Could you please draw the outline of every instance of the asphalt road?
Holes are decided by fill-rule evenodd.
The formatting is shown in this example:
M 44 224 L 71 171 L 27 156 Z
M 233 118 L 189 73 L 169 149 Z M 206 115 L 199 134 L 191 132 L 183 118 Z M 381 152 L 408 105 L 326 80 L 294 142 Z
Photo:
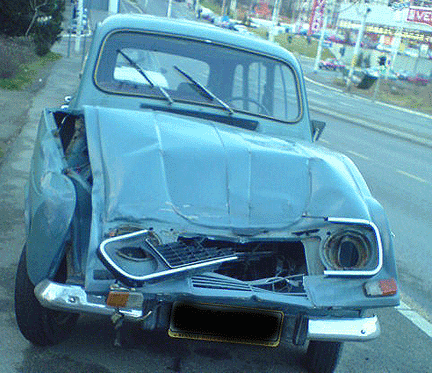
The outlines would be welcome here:
M 432 317 L 432 280 L 431 276 L 432 260 L 430 253 L 430 244 L 432 237 L 431 207 L 432 203 L 432 176 L 430 169 L 432 162 L 432 155 L 429 148 L 415 144 L 377 132 L 372 132 L 361 127 L 342 123 L 338 120 L 327 117 L 328 127 L 322 138 L 322 143 L 331 148 L 346 154 L 357 164 L 371 189 L 373 194 L 383 205 L 388 215 L 395 237 L 397 261 L 402 289 L 404 294 L 412 298 L 427 311 L 428 316 Z M 318 118 L 325 119 L 317 113 Z
M 359 167 L 374 195 L 384 206 L 388 214 L 392 229 L 395 235 L 397 261 L 402 289 L 406 300 L 414 301 L 427 317 L 432 321 L 432 279 L 431 275 L 432 259 L 430 252 L 430 244 L 432 237 L 431 209 L 432 203 L 432 175 L 430 171 L 432 156 L 429 147 L 381 132 L 386 119 L 394 126 L 402 127 L 409 125 L 409 131 L 415 133 L 420 142 L 428 139 L 420 134 L 431 126 L 431 118 L 398 110 L 370 102 L 361 98 L 352 97 L 344 93 L 330 91 L 332 99 L 329 99 L 329 89 L 308 83 L 308 93 L 312 110 L 312 117 L 327 121 L 327 126 L 321 141 L 325 145 L 350 157 Z M 365 128 L 357 124 L 356 118 L 366 122 L 371 128 Z M 323 114 L 331 110 L 333 115 Z M 363 117 L 360 110 L 364 111 Z
M 55 347 L 37 348 L 29 344 L 18 332 L 13 311 L 14 276 L 19 255 L 24 241 L 23 206 L 23 185 L 26 181 L 30 158 L 41 108 L 56 106 L 64 95 L 70 94 L 77 82 L 80 58 L 72 52 L 72 56 L 57 63 L 44 89 L 32 98 L 27 123 L 0 168 L 0 263 L 0 373 L 50 373 L 185 372 L 304 372 L 301 363 L 304 351 L 285 344 L 277 349 L 248 346 L 170 339 L 165 332 L 143 333 L 131 329 L 123 348 L 113 347 L 114 332 L 109 319 L 85 316 L 81 318 L 71 338 Z M 325 146 L 344 152 L 356 162 L 373 192 L 387 209 L 396 238 L 397 258 L 403 291 L 407 301 L 413 297 L 415 309 L 424 308 L 426 316 L 430 314 L 426 298 L 432 299 L 430 291 L 430 245 L 430 188 L 432 182 L 428 167 L 431 163 L 430 149 L 340 119 L 321 110 L 312 112 L 312 117 L 326 121 L 328 125 L 320 142 Z M 367 343 L 346 343 L 336 373 L 430 372 L 432 365 L 432 331 L 429 336 L 404 315 L 409 315 L 422 326 L 417 313 L 403 307 L 398 310 L 394 309 L 378 310 L 383 334 L 378 339 Z M 186 12 L 184 3 L 173 2 L 176 7 L 172 11 Z M 388 113 L 377 105 L 375 114 L 379 119 Z M 313 100 L 324 100 L 321 93 L 313 97 L 312 89 L 319 90 L 315 87 L 308 90 Z M 165 0 L 153 0 L 160 11 Z M 337 99 L 327 92 L 331 102 Z M 331 103 L 323 103 L 324 110 Z M 58 49 L 64 53 L 64 44 Z

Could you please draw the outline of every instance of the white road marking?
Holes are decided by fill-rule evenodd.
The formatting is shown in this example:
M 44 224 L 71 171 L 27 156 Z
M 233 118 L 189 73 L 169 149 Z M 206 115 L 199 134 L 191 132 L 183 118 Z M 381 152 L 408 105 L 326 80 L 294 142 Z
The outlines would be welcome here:
M 349 103 L 345 101 L 339 101 L 339 100 L 335 102 L 337 106 L 338 105 L 342 105 L 352 107 L 356 106 L 352 103 Z
M 425 183 L 427 184 L 428 182 L 422 178 L 419 177 L 415 175 L 413 175 L 407 172 L 400 170 L 396 170 L 396 172 L 400 174 L 415 180 L 421 182 L 421 183 Z
M 370 158 L 362 154 L 349 150 L 346 152 L 356 157 L 361 158 L 365 160 L 370 160 Z
M 396 310 L 409 320 L 430 337 L 432 338 L 432 324 L 424 318 L 417 312 L 411 308 L 406 304 L 402 301 L 401 301 L 399 306 L 396 307 Z
M 310 89 L 308 89 L 306 90 L 308 94 L 311 93 L 312 93 L 322 96 L 324 95 L 324 93 L 316 90 Z

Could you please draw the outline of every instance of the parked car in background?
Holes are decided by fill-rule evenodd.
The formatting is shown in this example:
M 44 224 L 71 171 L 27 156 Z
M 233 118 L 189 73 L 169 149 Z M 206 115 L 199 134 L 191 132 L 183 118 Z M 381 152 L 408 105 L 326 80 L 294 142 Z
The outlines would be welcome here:
M 392 70 L 389 70 L 383 69 L 377 66 L 375 66 L 362 70 L 366 74 L 377 78 L 380 77 L 381 79 L 396 80 L 399 78 L 398 74 Z
M 412 83 L 413 83 L 417 85 L 425 86 L 428 84 L 430 80 L 428 76 L 424 74 L 418 73 L 417 74 L 410 76 L 408 76 L 407 80 Z
M 409 77 L 413 75 L 412 74 L 410 71 L 406 70 L 402 70 L 396 73 L 399 80 L 408 80 Z
M 320 69 L 331 70 L 335 71 L 336 70 L 342 70 L 345 68 L 345 64 L 341 61 L 334 58 L 329 58 L 325 60 L 321 60 L 318 65 Z
M 345 40 L 342 36 L 336 35 L 331 35 L 326 39 L 332 42 L 339 43 L 344 43 L 345 41 Z
M 66 107 L 45 109 L 40 120 L 26 195 L 26 240 L 17 270 L 15 290 L 15 314 L 21 333 L 35 345 L 53 345 L 68 336 L 82 312 L 110 316 L 117 332 L 125 319 L 134 322 L 146 330 L 164 330 L 172 337 L 273 346 L 288 342 L 305 347 L 305 359 L 311 371 L 333 372 L 345 341 L 368 341 L 380 335 L 379 319 L 367 311 L 400 303 L 392 235 L 384 210 L 372 195 L 355 164 L 348 158 L 317 143 L 326 123 L 310 119 L 303 73 L 294 55 L 276 44 L 203 23 L 140 15 L 122 15 L 109 16 L 96 30 L 77 92 Z

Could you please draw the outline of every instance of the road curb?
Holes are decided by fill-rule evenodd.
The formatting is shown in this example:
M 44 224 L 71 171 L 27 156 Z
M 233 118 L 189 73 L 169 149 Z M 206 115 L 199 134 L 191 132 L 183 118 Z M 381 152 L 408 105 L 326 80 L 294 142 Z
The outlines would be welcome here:
M 383 133 L 402 139 L 409 141 L 416 144 L 432 148 L 432 139 L 423 138 L 418 136 L 414 134 L 409 133 L 398 128 L 391 128 L 382 124 L 380 125 L 363 120 L 358 118 L 328 110 L 318 106 L 313 105 L 309 105 L 311 111 L 319 112 L 319 113 L 333 117 L 337 119 L 346 121 L 359 126 L 382 133 Z
M 406 140 L 419 145 L 430 147 L 432 148 L 432 138 L 430 139 L 421 137 L 416 134 L 407 131 L 399 127 L 392 127 L 387 124 L 377 122 L 373 123 L 356 117 L 350 116 L 344 113 L 340 113 L 311 104 L 309 104 L 310 110 L 318 112 L 322 114 L 330 116 L 340 120 L 344 120 L 356 125 L 379 132 L 383 133 Z M 424 117 L 432 120 L 432 116 L 392 105 L 380 102 L 376 102 L 377 104 L 408 113 Z M 330 90 L 340 93 L 347 93 L 342 90 L 317 82 L 312 79 L 305 76 L 305 80 L 311 83 Z M 367 98 L 356 96 L 357 97 L 369 101 Z
M 376 105 L 380 105 L 414 115 L 422 116 L 423 117 L 432 120 L 432 115 L 416 111 L 402 107 L 394 105 L 379 101 L 375 101 Z M 350 95 L 359 99 L 362 99 L 370 102 L 374 102 L 374 101 L 368 98 L 353 94 L 348 93 L 344 90 L 330 86 L 327 85 L 316 81 L 309 77 L 305 76 L 305 80 L 311 83 L 319 86 L 325 88 L 335 91 L 339 93 L 344 93 Z

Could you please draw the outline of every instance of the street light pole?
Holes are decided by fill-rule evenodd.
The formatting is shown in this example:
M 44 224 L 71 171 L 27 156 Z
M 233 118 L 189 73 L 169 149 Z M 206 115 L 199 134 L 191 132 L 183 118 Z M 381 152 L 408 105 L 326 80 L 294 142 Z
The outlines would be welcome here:
M 367 7 L 362 19 L 361 25 L 358 33 L 353 55 L 350 68 L 348 77 L 347 88 L 349 89 L 351 85 L 351 80 L 353 75 L 354 69 L 355 64 L 357 60 L 361 46 L 361 43 L 365 29 L 366 22 L 367 16 L 370 12 L 372 10 L 368 7 Z
M 167 17 L 169 18 L 171 17 L 172 5 L 172 0 L 169 0 L 168 5 L 167 13 Z
M 230 5 L 230 17 L 233 19 L 237 19 L 237 0 L 231 0 Z
M 119 0 L 109 0 L 108 10 L 110 14 L 114 14 L 118 13 L 119 4 Z
M 281 0 L 275 0 L 272 16 L 272 23 L 271 28 L 269 34 L 269 40 L 273 42 L 274 42 L 275 34 L 275 28 L 278 22 L 280 8 Z
M 404 29 L 408 13 L 408 9 L 404 4 L 402 9 L 400 11 L 400 24 L 397 31 L 393 41 L 392 42 L 392 50 L 389 69 L 386 70 L 386 76 L 388 76 L 389 71 L 395 70 L 394 69 L 395 61 L 398 53 L 401 42 L 403 29 Z
M 226 1 L 227 0 L 223 0 L 222 7 L 221 13 L 222 12 L 221 16 L 223 17 L 225 15 Z
M 81 36 L 83 20 L 83 0 L 78 0 L 77 9 L 78 18 L 77 23 L 76 31 L 75 46 L 75 52 L 79 53 L 80 49 L 81 41 Z
M 321 59 L 322 49 L 325 36 L 326 29 L 328 20 L 328 13 L 329 13 L 328 9 L 326 9 L 321 30 L 321 33 L 318 45 L 317 52 L 315 60 L 314 68 L 314 72 L 317 72 L 319 68 L 319 62 Z

